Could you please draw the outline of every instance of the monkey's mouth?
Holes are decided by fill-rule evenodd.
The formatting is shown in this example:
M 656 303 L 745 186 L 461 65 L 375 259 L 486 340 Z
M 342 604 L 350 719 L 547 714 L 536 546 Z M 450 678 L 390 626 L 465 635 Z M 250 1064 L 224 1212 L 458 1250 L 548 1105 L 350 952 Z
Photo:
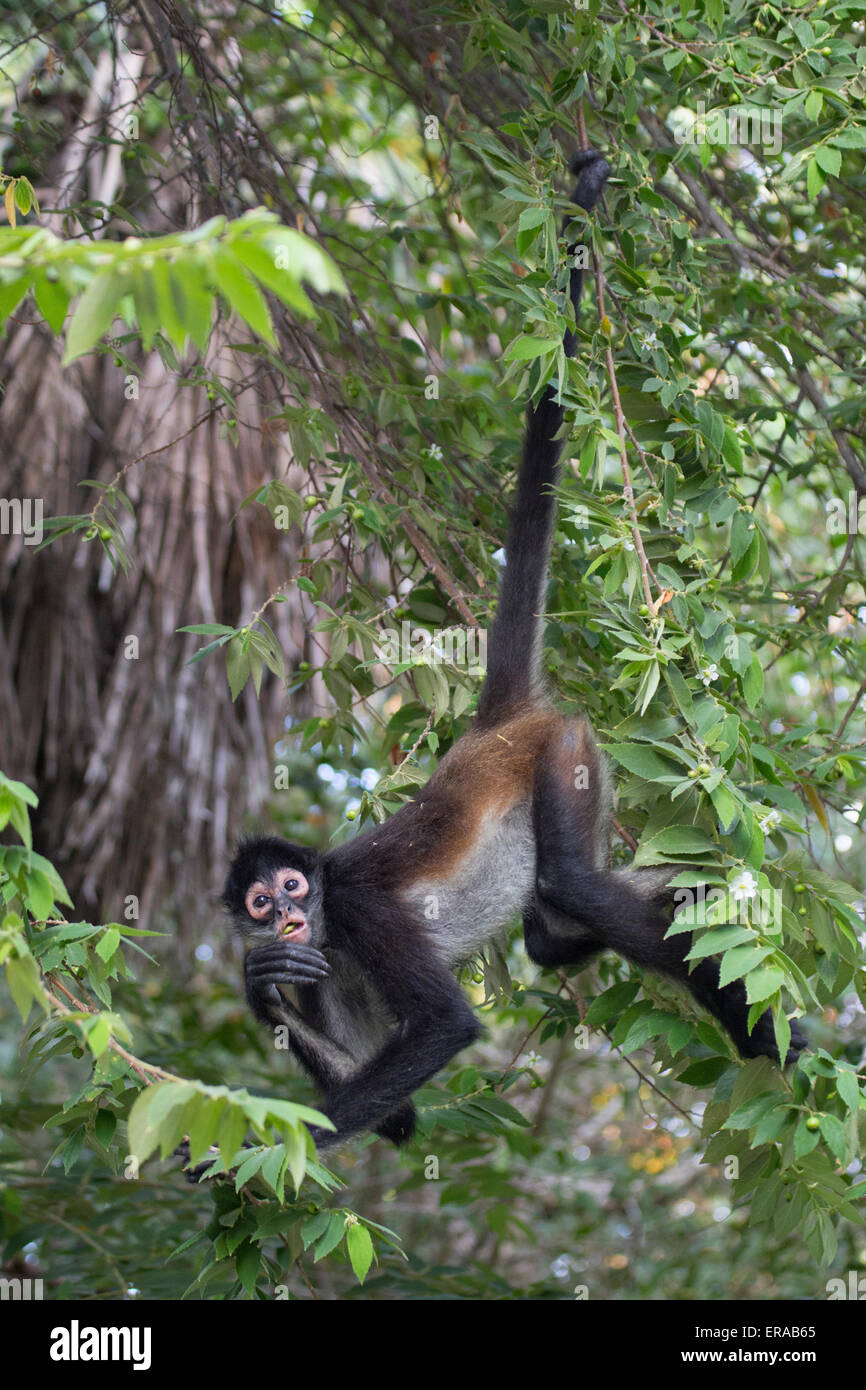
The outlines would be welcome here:
M 310 938 L 310 927 L 306 920 L 302 918 L 297 920 L 292 919 L 282 923 L 278 929 L 280 936 L 291 939 L 295 944 L 305 944 Z

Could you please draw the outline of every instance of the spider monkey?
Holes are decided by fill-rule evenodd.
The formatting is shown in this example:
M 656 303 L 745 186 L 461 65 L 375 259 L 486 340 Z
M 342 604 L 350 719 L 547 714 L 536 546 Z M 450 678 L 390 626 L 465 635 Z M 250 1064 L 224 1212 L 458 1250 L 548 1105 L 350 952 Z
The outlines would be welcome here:
M 690 932 L 664 939 L 672 915 L 675 868 L 608 871 L 610 818 L 608 775 L 587 721 L 560 715 L 552 706 L 542 675 L 543 619 L 564 411 L 551 385 L 529 410 L 498 609 L 490 635 L 486 676 L 473 726 L 449 751 L 418 795 L 383 823 L 324 854 L 277 838 L 254 838 L 240 846 L 230 870 L 222 900 L 250 947 L 245 959 L 246 995 L 255 1016 L 270 1025 L 286 1024 L 292 1049 L 324 1094 L 323 1108 L 336 1131 L 313 1130 L 318 1148 L 326 1148 L 368 1128 L 398 1144 L 411 1137 L 416 1119 L 410 1095 L 480 1034 L 480 1025 L 451 973 L 520 912 L 528 955 L 542 967 L 580 966 L 604 948 L 682 983 L 727 1028 L 742 1056 L 777 1055 L 769 1010 L 748 1033 L 746 994 L 742 979 L 720 987 L 718 963 L 707 957 L 689 971 Z M 591 213 L 610 173 L 609 163 L 593 150 L 575 156 L 573 203 Z M 576 323 L 583 273 L 573 267 L 569 285 Z M 791 1062 L 807 1041 L 792 1022 Z M 577 341 L 569 328 L 563 346 L 570 357 Z

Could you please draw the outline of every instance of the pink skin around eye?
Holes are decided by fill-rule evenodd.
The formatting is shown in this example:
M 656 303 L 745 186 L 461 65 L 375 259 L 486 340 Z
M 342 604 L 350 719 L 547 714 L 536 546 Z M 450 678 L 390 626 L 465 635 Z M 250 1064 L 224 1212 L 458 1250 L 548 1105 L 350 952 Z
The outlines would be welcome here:
M 309 886 L 305 877 L 300 871 L 292 869 L 279 870 L 276 876 L 276 882 L 279 888 L 284 889 L 294 898 L 302 898 L 306 896 L 309 890 Z M 294 883 L 298 886 L 289 888 L 288 883 Z

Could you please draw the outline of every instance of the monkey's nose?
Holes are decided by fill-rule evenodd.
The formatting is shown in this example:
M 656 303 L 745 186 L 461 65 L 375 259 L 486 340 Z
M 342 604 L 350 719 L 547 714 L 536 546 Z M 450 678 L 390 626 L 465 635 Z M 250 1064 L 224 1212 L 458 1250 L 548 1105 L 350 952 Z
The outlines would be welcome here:
M 306 918 L 294 907 L 287 907 L 278 909 L 277 918 L 277 925 L 279 933 L 289 935 L 302 926 L 306 925 Z

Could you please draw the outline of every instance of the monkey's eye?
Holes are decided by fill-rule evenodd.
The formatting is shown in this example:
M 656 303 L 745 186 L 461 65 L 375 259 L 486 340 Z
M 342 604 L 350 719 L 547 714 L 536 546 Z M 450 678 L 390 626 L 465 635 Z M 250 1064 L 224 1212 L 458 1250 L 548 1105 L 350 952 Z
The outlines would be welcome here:
M 303 872 L 287 867 L 281 870 L 276 882 L 276 887 L 296 897 L 304 897 L 309 891 L 309 884 Z
M 250 885 L 245 896 L 245 906 L 249 916 L 263 923 L 268 921 L 273 911 L 273 902 L 271 889 L 267 881 L 258 881 Z

